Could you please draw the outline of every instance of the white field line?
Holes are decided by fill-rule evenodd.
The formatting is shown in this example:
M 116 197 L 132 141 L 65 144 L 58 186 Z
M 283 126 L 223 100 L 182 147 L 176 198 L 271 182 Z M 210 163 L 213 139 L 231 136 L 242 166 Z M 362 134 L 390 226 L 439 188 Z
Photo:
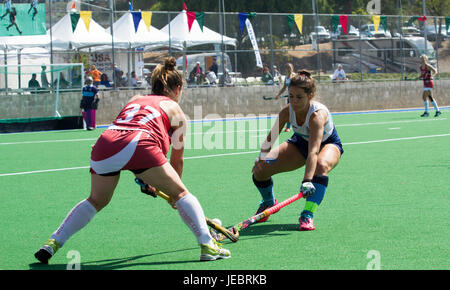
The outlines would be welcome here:
M 429 138 L 444 137 L 450 136 L 450 133 L 446 134 L 439 134 L 435 135 L 419 136 L 398 138 L 377 140 L 365 141 L 355 142 L 343 143 L 344 146 L 353 145 L 357 145 L 388 142 L 397 141 L 413 140 Z M 18 175 L 22 175 L 38 173 L 51 172 L 71 170 L 86 169 L 90 166 L 82 166 L 80 167 L 74 167 L 53 169 L 41 170 L 21 172 L 0 174 L 0 177 Z M 240 152 L 217 154 L 205 155 L 197 156 L 185 157 L 184 160 L 197 159 L 201 159 L 218 157 L 247 154 L 255 154 L 260 151 L 245 151 L 244 152 Z
M 339 124 L 341 125 L 336 124 L 336 127 L 354 127 L 359 126 L 382 125 L 390 124 L 407 123 L 419 122 L 440 121 L 447 120 L 447 118 L 440 118 L 438 119 L 414 120 L 393 121 L 385 122 L 360 123 L 350 124 Z M 49 143 L 72 142 L 95 141 L 98 139 L 96 138 L 84 138 L 80 139 L 53 140 L 30 141 L 10 142 L 6 142 L 0 143 L 0 145 L 15 145 L 30 144 Z M 193 135 L 212 134 L 223 134 L 223 133 L 227 134 L 249 132 L 269 132 L 270 128 L 265 129 L 242 130 L 232 131 L 216 131 L 196 132 L 194 128 L 194 132 L 188 132 L 187 136 Z M 249 137 L 260 137 L 260 135 L 253 135 L 253 134 Z

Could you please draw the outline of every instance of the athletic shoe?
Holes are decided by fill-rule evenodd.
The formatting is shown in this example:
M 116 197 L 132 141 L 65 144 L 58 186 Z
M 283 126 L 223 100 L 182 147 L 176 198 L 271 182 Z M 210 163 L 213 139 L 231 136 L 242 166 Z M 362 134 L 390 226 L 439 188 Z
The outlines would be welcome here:
M 428 117 L 429 115 L 429 113 L 428 112 L 424 112 L 420 117 Z
M 206 244 L 202 244 L 200 245 L 201 249 L 201 252 L 200 261 L 213 261 L 219 259 L 227 259 L 231 257 L 231 254 L 229 250 L 222 248 L 222 244 L 218 243 L 215 239 L 212 239 L 213 243 L 214 243 L 214 247 L 212 247 Z
M 435 116 L 433 117 L 437 117 L 442 114 L 441 111 L 436 111 Z
M 48 260 L 55 254 L 60 247 L 60 244 L 54 239 L 49 239 L 34 255 L 36 259 L 38 259 L 41 263 L 46 264 L 48 264 Z
M 313 218 L 311 217 L 307 217 L 301 216 L 299 219 L 300 225 L 299 230 L 302 231 L 310 231 L 315 230 L 315 227 L 313 223 Z
M 269 206 L 267 205 L 263 202 L 261 202 L 259 207 L 256 213 L 254 214 L 256 215 L 273 206 L 278 204 L 277 200 L 275 197 L 275 201 L 274 205 Z M 268 220 L 269 216 L 268 217 L 262 218 L 262 219 L 257 222 L 260 223 L 264 222 Z

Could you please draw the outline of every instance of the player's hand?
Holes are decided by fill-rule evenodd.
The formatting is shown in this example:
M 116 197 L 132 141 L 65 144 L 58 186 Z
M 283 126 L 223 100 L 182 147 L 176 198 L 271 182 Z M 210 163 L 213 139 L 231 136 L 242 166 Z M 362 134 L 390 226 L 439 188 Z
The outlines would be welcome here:
M 279 95 L 275 96 L 275 99 L 278 100 L 279 99 Z
M 300 189 L 300 190 L 305 198 L 308 197 L 312 196 L 315 192 L 315 187 L 311 181 L 303 181 L 301 186 Z

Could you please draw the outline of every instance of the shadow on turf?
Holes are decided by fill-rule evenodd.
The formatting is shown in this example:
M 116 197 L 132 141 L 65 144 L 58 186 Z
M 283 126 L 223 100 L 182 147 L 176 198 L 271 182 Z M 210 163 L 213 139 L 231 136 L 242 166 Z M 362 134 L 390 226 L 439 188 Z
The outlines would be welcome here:
M 101 260 L 97 261 L 93 261 L 81 263 L 80 268 L 82 270 L 111 270 L 129 268 L 136 266 L 146 266 L 144 265 L 153 266 L 169 264 L 181 264 L 186 263 L 199 262 L 199 260 L 168 261 L 166 262 L 144 262 L 140 263 L 135 261 L 139 259 L 148 257 L 153 256 L 165 254 L 185 251 L 198 249 L 197 247 L 195 248 L 184 249 L 180 250 L 163 252 L 144 255 L 141 255 L 123 258 Z M 67 264 L 47 264 L 42 264 L 37 262 L 29 264 L 30 270 L 67 270 Z
M 299 224 L 273 224 L 266 223 L 262 224 L 258 224 L 241 231 L 240 234 L 240 238 L 249 237 L 247 236 L 252 236 L 251 239 L 265 238 L 270 237 L 277 236 L 281 236 L 288 235 L 285 233 L 275 233 L 280 231 L 289 232 L 297 232 L 299 228 Z M 231 241 L 227 241 L 231 243 Z

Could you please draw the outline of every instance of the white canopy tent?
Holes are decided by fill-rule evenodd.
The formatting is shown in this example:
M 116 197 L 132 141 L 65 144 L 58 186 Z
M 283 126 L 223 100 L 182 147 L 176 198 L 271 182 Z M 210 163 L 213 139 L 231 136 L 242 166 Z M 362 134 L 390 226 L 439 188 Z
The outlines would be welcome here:
M 0 37 L 0 50 L 13 50 L 26 48 L 37 47 L 45 48 L 50 46 L 50 36 L 48 32 L 44 35 L 19 36 L 12 36 Z
M 84 21 L 80 18 L 73 31 L 72 28 L 70 13 L 68 13 L 52 27 L 53 48 L 60 49 L 80 49 L 98 46 L 110 46 L 112 42 L 112 37 L 104 28 L 92 19 L 90 19 L 89 30 L 86 27 Z M 120 46 L 121 45 L 127 45 L 114 36 L 114 45 Z
M 226 36 L 216 32 L 212 30 L 205 26 L 203 26 L 203 32 L 200 27 L 196 19 L 193 23 L 190 31 L 189 32 L 187 14 L 185 10 L 181 11 L 171 22 L 161 29 L 162 32 L 169 34 L 169 25 L 170 27 L 170 36 L 173 44 L 184 45 L 187 47 L 190 47 L 203 44 L 221 44 L 222 42 L 227 45 L 236 46 L 238 40 Z
M 146 50 L 150 49 L 150 50 L 169 45 L 169 35 L 150 25 L 148 29 L 143 19 L 140 20 L 137 30 L 135 28 L 133 18 L 131 12 L 127 12 L 119 18 L 113 25 L 114 37 L 118 39 L 121 43 L 116 46 L 119 47 L 126 43 L 126 48 L 144 47 Z M 109 34 L 110 28 L 105 30 Z

